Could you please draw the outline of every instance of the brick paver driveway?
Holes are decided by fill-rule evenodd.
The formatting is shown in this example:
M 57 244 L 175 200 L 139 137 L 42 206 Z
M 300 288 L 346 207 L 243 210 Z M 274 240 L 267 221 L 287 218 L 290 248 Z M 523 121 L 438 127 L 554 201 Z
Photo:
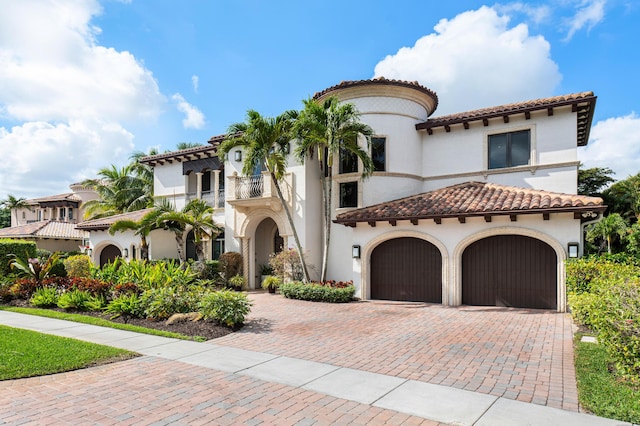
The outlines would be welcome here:
M 367 302 L 344 304 L 327 304 L 285 299 L 281 296 L 255 292 L 250 295 L 254 303 L 249 319 L 242 331 L 214 340 L 217 344 L 293 357 L 464 389 L 512 399 L 576 411 L 578 407 L 573 353 L 571 321 L 570 316 L 551 311 L 486 307 L 445 307 L 440 305 Z

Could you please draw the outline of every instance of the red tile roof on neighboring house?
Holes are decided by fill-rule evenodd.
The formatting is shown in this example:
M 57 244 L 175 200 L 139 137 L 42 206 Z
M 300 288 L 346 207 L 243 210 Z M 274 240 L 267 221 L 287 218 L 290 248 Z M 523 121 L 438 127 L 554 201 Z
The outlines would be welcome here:
M 69 222 L 63 222 L 47 220 L 43 221 L 35 222 L 24 225 L 0 229 L 0 238 L 28 238 L 57 239 L 80 240 L 89 236 L 84 231 L 76 229 L 76 224 Z
M 587 144 L 597 97 L 591 91 L 571 94 L 538 99 L 479 109 L 431 118 L 426 121 L 415 125 L 417 130 L 427 130 L 430 135 L 434 128 L 451 126 L 455 124 L 463 124 L 466 128 L 469 122 L 478 121 L 485 121 L 489 119 L 501 117 L 507 122 L 510 115 L 523 114 L 528 118 L 531 112 L 546 109 L 549 115 L 553 115 L 553 108 L 572 105 L 573 110 L 578 113 L 578 136 L 578 145 L 582 146 Z
M 468 182 L 444 188 L 338 214 L 334 222 L 352 226 L 357 222 L 369 222 L 426 219 L 459 218 L 478 216 L 485 216 L 553 213 L 560 212 L 604 211 L 605 207 L 601 198 L 550 192 L 532 189 L 477 182 Z
M 148 208 L 126 213 L 110 216 L 102 218 L 85 221 L 77 224 L 76 229 L 89 231 L 98 230 L 106 230 L 114 223 L 118 220 L 125 220 L 138 221 L 144 217 L 148 213 L 154 209 Z

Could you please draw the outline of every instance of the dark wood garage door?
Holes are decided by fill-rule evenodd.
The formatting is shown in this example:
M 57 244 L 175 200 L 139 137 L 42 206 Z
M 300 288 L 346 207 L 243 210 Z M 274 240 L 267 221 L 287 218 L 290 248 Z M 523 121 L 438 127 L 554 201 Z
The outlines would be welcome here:
M 383 242 L 372 251 L 371 258 L 371 299 L 406 301 L 417 301 L 437 303 L 442 303 L 442 258 L 439 250 L 432 244 L 424 240 L 413 238 L 398 238 Z
M 463 304 L 472 305 L 521 307 L 526 308 L 557 309 L 557 257 L 554 250 L 544 242 L 530 237 L 511 235 L 503 235 L 485 238 L 470 245 L 463 253 L 462 266 L 463 270 L 462 297 Z

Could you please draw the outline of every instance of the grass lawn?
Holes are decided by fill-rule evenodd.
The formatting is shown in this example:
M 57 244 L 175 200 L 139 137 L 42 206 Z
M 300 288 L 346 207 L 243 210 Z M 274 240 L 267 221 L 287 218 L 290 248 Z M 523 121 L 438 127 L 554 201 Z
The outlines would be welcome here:
M 605 349 L 602 345 L 578 341 L 581 337 L 578 335 L 575 347 L 575 355 L 576 371 L 580 404 L 586 409 L 599 416 L 640 424 L 640 388 L 618 380 L 608 369 L 611 362 Z
M 134 357 L 137 354 L 124 350 L 57 336 L 49 335 L 27 330 L 18 329 L 0 325 L 0 380 L 5 380 L 38 376 L 73 370 L 104 363 L 118 361 Z

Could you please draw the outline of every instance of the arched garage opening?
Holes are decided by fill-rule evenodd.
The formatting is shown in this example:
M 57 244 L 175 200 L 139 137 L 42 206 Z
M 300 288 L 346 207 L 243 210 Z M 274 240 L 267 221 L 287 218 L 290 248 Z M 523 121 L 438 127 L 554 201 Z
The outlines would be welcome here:
M 467 305 L 498 306 L 544 309 L 557 309 L 557 255 L 553 248 L 544 242 L 534 238 L 520 235 L 496 235 L 479 240 L 471 244 L 464 250 L 462 258 L 462 303 Z
M 100 265 L 101 267 L 108 263 L 114 262 L 117 257 L 121 257 L 121 252 L 119 248 L 111 244 L 104 247 L 100 253 Z
M 405 301 L 415 301 L 437 303 L 442 303 L 442 256 L 438 248 L 431 243 L 422 239 L 410 237 L 404 237 L 386 240 L 373 249 L 370 262 L 371 280 L 371 299 Z

